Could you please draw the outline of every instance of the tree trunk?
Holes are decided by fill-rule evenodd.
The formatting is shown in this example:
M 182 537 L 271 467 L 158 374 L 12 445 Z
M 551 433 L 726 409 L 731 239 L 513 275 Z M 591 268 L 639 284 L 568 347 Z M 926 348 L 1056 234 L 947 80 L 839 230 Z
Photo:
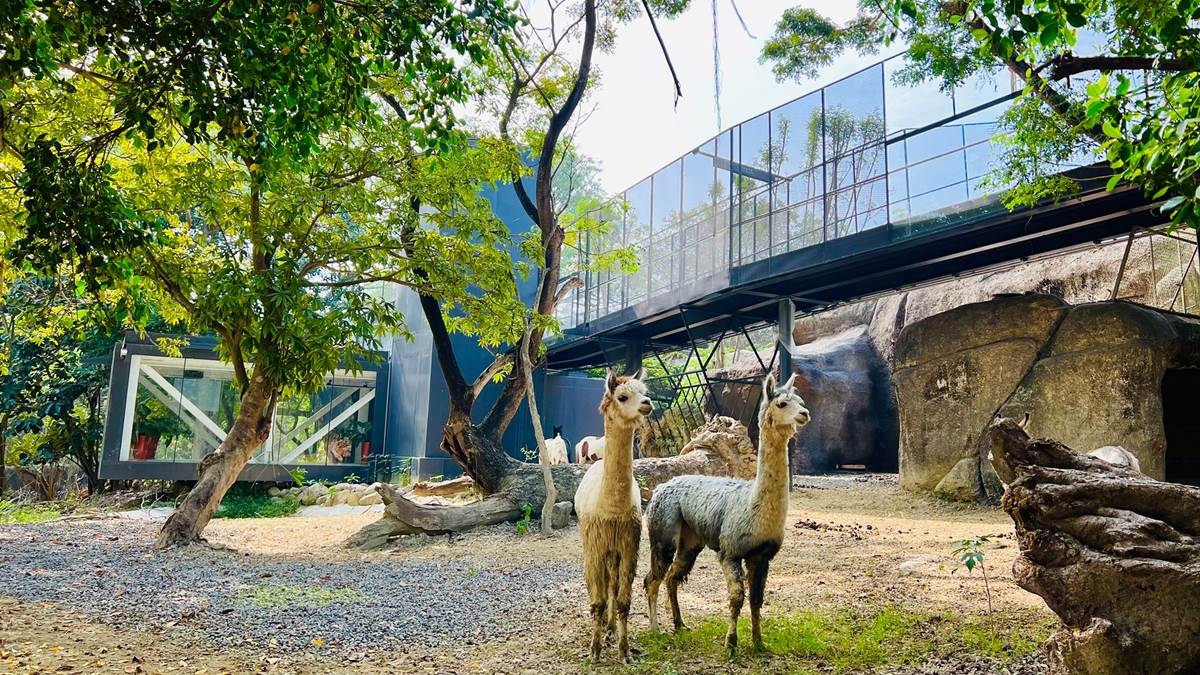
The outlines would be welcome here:
M 347 541 L 348 546 L 367 549 L 380 548 L 396 536 L 415 533 L 440 534 L 463 531 L 486 525 L 519 520 L 522 504 L 544 503 L 546 493 L 542 467 L 514 461 L 497 491 L 479 502 L 463 506 L 424 506 L 407 499 L 390 485 L 380 483 L 375 486 L 388 506 L 380 520 L 365 527 Z M 747 466 L 752 477 L 757 456 L 745 427 L 731 417 L 717 417 L 696 430 L 692 440 L 677 457 L 634 460 L 633 466 L 635 478 L 641 490 L 643 500 L 647 500 L 656 486 L 676 476 L 695 474 L 746 477 Z M 571 501 L 587 467 L 575 464 L 550 466 L 558 501 Z
M 198 466 L 198 481 L 162 528 L 156 546 L 161 549 L 204 541 L 200 535 L 219 505 L 222 498 L 258 448 L 268 437 L 277 392 L 275 386 L 265 377 L 255 372 L 242 398 L 239 414 L 225 439 L 215 451 L 204 457 Z
M 1016 474 L 1001 503 L 1014 521 L 1021 553 L 1014 563 L 1014 578 L 1020 586 L 1042 597 L 1065 625 L 1047 644 L 1052 672 L 1093 675 L 1116 673 L 1200 673 L 1200 644 L 1196 631 L 1200 623 L 1200 488 L 1156 481 L 1137 472 L 1078 453 L 1054 440 L 1029 438 L 1012 419 L 994 422 L 988 433 L 993 453 Z
M 0 497 L 3 497 L 6 491 L 8 479 L 6 459 L 7 447 L 7 439 L 8 413 L 4 413 L 0 418 Z
M 523 336 L 516 361 L 525 382 L 526 397 L 539 455 L 539 463 L 542 470 L 544 497 L 540 521 L 542 533 L 548 535 L 553 532 L 552 515 L 558 493 L 554 483 L 549 456 L 547 450 L 540 416 L 537 405 L 533 379 L 533 369 L 528 356 L 532 328 L 527 314 L 524 318 Z

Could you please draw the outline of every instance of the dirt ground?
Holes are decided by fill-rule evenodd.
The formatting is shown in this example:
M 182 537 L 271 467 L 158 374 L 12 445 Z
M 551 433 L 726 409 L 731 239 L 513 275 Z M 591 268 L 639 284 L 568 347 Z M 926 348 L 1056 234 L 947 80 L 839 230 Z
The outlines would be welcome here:
M 818 482 L 793 490 L 786 542 L 772 565 L 764 614 L 825 609 L 869 610 L 889 608 L 970 616 L 982 614 L 987 604 L 980 575 L 955 570 L 950 551 L 963 539 L 985 534 L 997 535 L 985 551 L 993 597 L 997 610 L 1020 609 L 1050 616 L 1040 599 L 1014 586 L 1010 569 L 1017 552 L 1010 519 L 998 510 L 950 504 L 899 490 L 893 483 L 833 485 Z M 580 672 L 586 652 L 589 623 L 585 587 L 580 579 L 561 588 L 561 598 L 545 609 L 544 620 L 529 622 L 518 639 L 449 648 L 365 653 L 350 661 L 321 653 L 220 652 L 181 627 L 166 626 L 139 631 L 53 604 L 29 604 L 6 597 L 0 588 L 0 672 L 29 673 L 70 672 L 153 673 L 324 672 L 515 673 Z M 386 552 L 362 553 L 344 549 L 340 542 L 377 516 L 372 514 L 330 517 L 214 521 L 208 528 L 209 540 L 242 551 L 282 557 L 312 557 L 335 565 L 338 560 L 458 559 L 485 569 L 514 565 L 579 566 L 579 532 L 574 526 L 553 537 L 519 536 L 507 525 L 455 537 L 411 537 Z M 705 552 L 680 596 L 686 620 L 724 615 L 725 584 L 713 553 Z M 635 636 L 648 628 L 646 606 L 637 583 L 630 630 Z M 638 581 L 649 560 L 644 537 Z

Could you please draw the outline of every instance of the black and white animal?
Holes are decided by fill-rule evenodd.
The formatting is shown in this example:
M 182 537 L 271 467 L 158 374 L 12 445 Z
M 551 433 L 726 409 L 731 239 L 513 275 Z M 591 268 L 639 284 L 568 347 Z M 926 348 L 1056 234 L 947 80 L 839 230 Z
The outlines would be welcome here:
M 552 429 L 553 437 L 545 440 L 549 464 L 568 464 L 567 445 L 565 439 L 562 438 L 562 426 L 554 426 Z
M 795 374 L 781 387 L 777 387 L 774 375 L 766 376 L 759 414 L 760 431 L 757 475 L 754 481 L 708 476 L 680 476 L 656 488 L 645 515 L 650 539 L 651 569 L 644 582 L 649 607 L 651 630 L 658 630 L 657 605 L 659 587 L 664 581 L 676 632 L 684 627 L 677 598 L 678 585 L 685 581 L 697 557 L 706 546 L 716 551 L 726 577 L 730 610 L 730 625 L 725 642 L 732 655 L 736 653 L 737 640 L 736 625 L 745 597 L 745 581 L 748 577 L 754 648 L 762 649 L 760 614 L 769 564 L 783 542 L 789 495 L 788 445 L 795 432 L 810 421 L 810 413 L 793 386 Z

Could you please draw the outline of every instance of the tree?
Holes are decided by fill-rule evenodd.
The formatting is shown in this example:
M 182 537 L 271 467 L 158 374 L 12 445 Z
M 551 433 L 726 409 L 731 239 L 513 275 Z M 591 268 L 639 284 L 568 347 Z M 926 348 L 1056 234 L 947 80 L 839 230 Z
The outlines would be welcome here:
M 359 532 L 351 543 L 373 547 L 390 536 L 414 532 L 446 532 L 518 518 L 522 503 L 544 503 L 545 491 L 540 469 L 507 456 L 500 441 L 526 396 L 529 380 L 512 369 L 518 353 L 532 365 L 543 361 L 545 336 L 556 328 L 555 309 L 580 280 L 563 277 L 564 245 L 590 232 L 603 233 L 606 228 L 593 200 L 573 198 L 576 192 L 586 193 L 587 164 L 571 148 L 571 137 L 592 82 L 592 59 L 597 48 L 607 48 L 617 26 L 651 12 L 669 17 L 684 11 L 688 0 L 585 0 L 579 8 L 564 0 L 548 0 L 542 9 L 523 8 L 527 24 L 518 47 L 507 51 L 493 73 L 494 95 L 481 100 L 481 111 L 495 116 L 495 129 L 501 138 L 515 141 L 529 152 L 534 164 L 533 193 L 514 171 L 512 186 L 534 228 L 521 250 L 535 265 L 538 279 L 530 316 L 530 339 L 522 340 L 524 309 L 512 314 L 508 330 L 485 333 L 465 319 L 448 316 L 444 304 L 431 294 L 421 294 L 421 305 L 430 329 L 449 395 L 450 411 L 440 447 L 462 467 L 487 498 L 467 507 L 421 507 L 385 486 L 381 490 L 388 508 L 386 517 Z M 469 382 L 463 373 L 450 340 L 451 331 L 467 332 L 498 352 L 493 362 Z M 577 465 L 552 466 L 552 476 L 559 499 L 572 499 L 583 471 Z M 497 378 L 503 378 L 498 401 L 480 417 L 473 408 L 482 390 Z M 630 271 L 636 264 L 627 250 L 617 249 L 590 264 Z M 569 46 L 579 48 L 578 59 L 567 56 Z
M 374 291 L 382 281 L 416 288 L 491 325 L 512 313 L 501 298 L 513 297 L 508 234 L 477 193 L 478 185 L 513 174 L 518 156 L 504 143 L 483 139 L 472 145 L 455 127 L 452 107 L 469 97 L 480 71 L 507 40 L 516 20 L 501 0 L 401 0 L 354 3 L 222 1 L 206 4 L 166 0 L 99 7 L 84 3 L 17 2 L 10 30 L 0 40 L 0 87 L 5 101 L 2 146 L 21 200 L 5 217 L 5 230 L 19 234 L 8 254 L 27 274 L 74 274 L 83 289 L 115 301 L 129 325 L 141 325 L 152 307 L 185 321 L 190 331 L 218 335 L 218 355 L 231 363 L 241 392 L 239 412 L 222 444 L 199 463 L 197 484 L 161 530 L 158 547 L 195 542 L 240 470 L 269 434 L 275 404 L 283 392 L 317 389 L 328 372 L 372 358 L 383 334 L 405 331 L 402 315 Z
M 86 477 L 89 493 L 94 494 L 105 488 L 98 471 L 103 414 L 101 408 L 108 371 L 108 360 L 114 335 L 106 329 L 103 315 L 92 304 L 74 296 L 74 290 L 52 280 L 18 278 L 9 283 L 0 306 L 0 357 L 4 365 L 0 378 L 0 459 L 7 458 L 9 437 L 32 435 L 37 446 L 25 451 L 25 465 L 58 464 L 63 458 L 76 464 Z M 0 491 L 3 487 L 5 470 L 0 462 Z
M 1195 23 L 1200 19 L 1200 2 L 1121 0 L 968 0 L 891 0 L 883 3 L 863 0 L 856 18 L 840 26 L 812 10 L 798 7 L 786 11 L 761 55 L 780 79 L 808 77 L 847 49 L 869 54 L 895 39 L 908 44 L 907 65 L 897 76 L 902 80 L 935 79 L 946 89 L 959 85 L 975 73 L 1005 69 L 1024 84 L 1019 98 L 1001 121 L 1006 131 L 1003 154 L 991 177 L 993 185 L 1007 187 L 1006 202 L 1011 208 L 1063 197 L 1078 189 L 1079 184 L 1060 174 L 1063 164 L 1081 152 L 1103 152 L 1112 171 L 1108 190 L 1126 181 L 1140 187 L 1153 200 L 1160 200 L 1175 226 L 1196 227 L 1200 220 L 1200 134 L 1194 133 L 1200 113 L 1200 50 Z

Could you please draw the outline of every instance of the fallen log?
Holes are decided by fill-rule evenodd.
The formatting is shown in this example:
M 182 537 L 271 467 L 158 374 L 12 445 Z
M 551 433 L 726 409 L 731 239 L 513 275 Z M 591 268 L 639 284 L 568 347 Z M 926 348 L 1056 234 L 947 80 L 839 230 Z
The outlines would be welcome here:
M 1046 644 L 1052 672 L 1078 675 L 1200 673 L 1200 525 L 1200 488 L 1156 481 L 1139 473 L 1075 451 L 1054 440 L 1029 438 L 1014 420 L 1004 419 L 994 422 L 987 432 L 994 456 L 1015 474 L 1001 503 L 1015 523 L 1020 553 L 1013 566 L 1015 580 L 1021 587 L 1042 597 L 1065 625 Z
M 544 485 L 541 466 L 517 463 L 503 478 L 499 490 L 478 501 L 459 506 L 423 505 L 408 499 L 393 486 L 379 483 L 374 487 L 383 499 L 385 510 L 380 520 L 366 526 L 346 541 L 348 547 L 370 550 L 380 548 L 399 536 L 422 533 L 434 535 L 465 531 L 477 527 L 519 520 L 524 504 L 539 505 L 544 499 Z M 634 473 L 644 500 L 648 500 L 656 486 L 679 475 L 695 474 L 752 477 L 757 453 L 743 424 L 731 418 L 718 416 L 696 429 L 690 442 L 674 457 L 634 460 Z M 559 501 L 571 501 L 587 467 L 578 465 L 556 465 L 551 467 Z
M 453 479 L 435 482 L 427 481 L 416 482 L 412 487 L 412 495 L 422 497 L 428 497 L 432 496 L 447 497 L 457 496 L 474 488 L 476 483 L 468 476 L 461 476 Z

